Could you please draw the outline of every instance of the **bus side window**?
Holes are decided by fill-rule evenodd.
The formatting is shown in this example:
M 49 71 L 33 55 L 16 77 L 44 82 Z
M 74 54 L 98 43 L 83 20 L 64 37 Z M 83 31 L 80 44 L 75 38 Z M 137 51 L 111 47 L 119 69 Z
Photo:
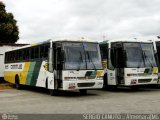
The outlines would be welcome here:
M 43 45 L 41 46 L 40 47 L 40 58 L 44 58 L 44 45 Z
M 18 56 L 19 60 L 22 60 L 23 58 L 22 54 L 22 50 L 20 50 L 18 54 L 20 54 Z
M 26 60 L 30 59 L 29 58 L 29 48 L 27 48 L 26 51 Z
M 101 54 L 102 61 L 103 60 L 107 60 L 108 54 L 108 48 L 107 50 L 108 46 L 106 44 L 105 46 L 101 46 L 100 48 L 101 52 L 100 50 Z
M 7 63 L 7 53 L 5 53 L 5 58 L 4 63 Z
M 13 51 L 12 57 L 13 55 L 13 60 L 15 63 L 16 59 L 16 51 Z
M 26 49 L 23 49 L 22 52 L 22 57 L 24 61 L 26 58 Z
M 35 47 L 35 57 L 36 59 L 39 58 L 39 47 Z
M 10 55 L 10 61 L 13 61 L 13 53 L 11 51 L 9 55 Z
M 9 61 L 8 57 L 9 59 L 9 55 L 6 51 L 5 58 L 5 63 L 8 63 Z
M 45 46 L 44 50 L 45 48 L 44 53 L 44 57 L 47 58 L 48 56 L 48 54 L 49 44 L 45 45 Z
M 17 62 L 18 59 L 18 51 L 15 51 L 15 58 Z
M 34 48 L 35 47 L 31 48 L 31 59 L 34 59 Z
M 108 69 L 113 70 L 114 70 L 115 66 L 115 50 L 113 49 L 108 49 L 108 62 L 107 63 Z

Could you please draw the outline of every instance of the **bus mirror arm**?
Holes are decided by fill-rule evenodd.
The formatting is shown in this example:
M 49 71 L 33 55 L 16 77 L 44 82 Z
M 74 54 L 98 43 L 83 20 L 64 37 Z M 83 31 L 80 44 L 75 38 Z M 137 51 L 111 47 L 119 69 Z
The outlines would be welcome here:
M 49 58 L 48 63 L 49 61 L 49 66 L 48 70 L 49 72 L 53 72 L 53 48 L 49 48 Z

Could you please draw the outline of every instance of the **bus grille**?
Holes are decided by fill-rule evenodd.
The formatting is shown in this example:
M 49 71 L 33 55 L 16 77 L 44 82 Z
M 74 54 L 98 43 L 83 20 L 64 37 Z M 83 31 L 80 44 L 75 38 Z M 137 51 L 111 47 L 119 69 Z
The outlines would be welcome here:
M 152 79 L 140 79 L 139 78 L 138 83 L 146 83 L 151 82 Z
M 95 85 L 95 83 L 78 83 L 78 87 L 91 87 Z

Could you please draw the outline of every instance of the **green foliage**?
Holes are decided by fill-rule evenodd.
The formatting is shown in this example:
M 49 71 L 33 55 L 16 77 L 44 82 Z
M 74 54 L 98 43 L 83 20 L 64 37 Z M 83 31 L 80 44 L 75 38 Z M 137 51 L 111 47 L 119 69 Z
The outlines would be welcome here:
M 17 22 L 14 18 L 13 14 L 11 13 L 7 13 L 5 9 L 5 5 L 1 2 L 0 3 L 0 43 L 13 43 L 17 42 L 17 41 L 19 38 L 19 33 L 18 26 L 16 24 Z

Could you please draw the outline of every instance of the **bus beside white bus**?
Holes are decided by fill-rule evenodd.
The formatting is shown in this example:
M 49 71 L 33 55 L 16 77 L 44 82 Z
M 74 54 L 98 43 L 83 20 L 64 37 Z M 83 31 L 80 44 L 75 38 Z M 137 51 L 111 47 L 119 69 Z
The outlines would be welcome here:
M 156 58 L 158 59 L 156 59 L 158 67 L 158 73 L 159 71 L 158 76 L 159 79 L 158 86 L 160 86 L 160 36 L 156 36 L 158 37 L 153 37 L 146 40 L 151 41 L 152 41 L 154 46 L 155 54 L 156 52 Z
M 154 52 L 153 43 L 149 41 L 145 41 L 136 39 L 124 39 L 120 40 L 110 40 L 101 42 L 100 45 L 102 61 L 103 66 L 104 70 L 104 85 L 105 87 L 109 86 L 113 87 L 122 86 L 127 86 L 133 88 L 135 88 L 140 85 L 144 85 L 157 84 L 158 80 L 158 69 L 154 54 Z
M 43 87 L 50 90 L 50 94 L 53 95 L 55 94 L 57 90 L 80 90 L 80 94 L 81 93 L 86 95 L 87 89 L 95 89 L 103 87 L 103 71 L 101 63 L 101 59 L 99 45 L 97 42 L 93 42 L 87 39 L 83 38 L 78 38 L 74 39 L 68 38 L 64 38 L 60 39 L 53 39 L 46 41 L 42 43 L 31 45 L 5 52 L 5 66 L 4 79 L 9 82 L 15 84 L 16 88 L 20 89 L 21 85 L 27 85 L 32 86 Z

